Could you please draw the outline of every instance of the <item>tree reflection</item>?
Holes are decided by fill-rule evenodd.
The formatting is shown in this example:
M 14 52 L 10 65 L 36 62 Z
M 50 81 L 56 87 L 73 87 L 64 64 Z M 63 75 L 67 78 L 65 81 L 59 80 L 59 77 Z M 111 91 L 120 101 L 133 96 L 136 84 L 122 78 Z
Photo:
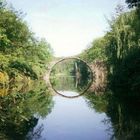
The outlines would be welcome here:
M 90 93 L 91 92 L 87 92 L 85 95 L 87 104 L 88 104 L 90 108 L 93 108 L 99 113 L 107 112 L 108 102 L 108 95 L 104 94 L 100 95 L 101 94 L 96 94 L 92 92 Z
M 110 120 L 112 124 L 114 131 L 114 137 L 118 139 L 135 140 L 140 139 L 140 111 L 139 109 L 140 101 L 136 102 L 138 101 L 126 100 L 128 101 L 114 98 L 110 98 L 108 106 L 108 109 L 107 114 L 110 118 Z
M 7 96 L 1 96 L 0 99 L 0 138 L 2 139 L 19 140 L 25 140 L 25 138 L 28 132 L 36 126 L 39 117 L 44 117 L 50 113 L 53 106 L 52 97 L 44 83 L 39 81 L 37 81 L 32 83 L 26 92 L 21 92 L 21 88 L 23 90 L 22 85 L 20 88 L 16 86 L 17 92 L 15 89 L 15 85 L 11 86 L 13 88 L 9 89 L 8 94 Z
M 112 139 L 125 140 L 136 140 L 140 139 L 140 109 L 139 111 L 140 100 L 138 100 L 126 99 L 126 100 L 114 97 L 114 93 L 113 93 L 110 91 L 107 92 L 109 93 L 104 93 L 104 95 L 96 95 L 93 93 L 94 92 L 85 94 L 85 98 L 87 99 L 87 102 L 90 107 L 95 109 L 97 112 L 102 113 L 106 113 L 106 114 L 108 117 L 108 119 L 102 121 L 106 124 L 104 125 L 108 125 L 108 133 L 112 134 Z
M 41 134 L 43 130 L 43 125 L 40 125 L 37 129 L 33 130 L 35 129 L 31 129 L 26 138 L 26 140 L 39 140 L 41 138 Z

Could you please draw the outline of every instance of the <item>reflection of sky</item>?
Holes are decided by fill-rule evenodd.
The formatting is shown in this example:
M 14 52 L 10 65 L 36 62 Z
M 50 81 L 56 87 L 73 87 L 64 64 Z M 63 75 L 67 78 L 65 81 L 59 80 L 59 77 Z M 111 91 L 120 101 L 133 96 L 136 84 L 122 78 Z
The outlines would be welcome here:
M 59 93 L 66 96 L 76 96 L 80 94 L 80 93 L 75 92 L 71 91 L 56 91 Z
M 74 55 L 81 52 L 93 39 L 102 36 L 107 29 L 107 23 L 105 17 L 106 16 L 110 17 L 115 8 L 118 3 L 124 3 L 125 0 L 6 0 L 9 2 L 13 3 L 13 6 L 17 9 L 21 9 L 27 14 L 26 18 L 25 18 L 32 29 L 37 35 L 38 36 L 46 38 L 47 40 L 52 46 L 55 52 L 56 57 L 57 56 L 67 56 Z
M 34 131 L 41 125 L 43 125 L 43 129 L 44 128 L 41 134 L 42 138 L 41 140 L 106 140 L 110 139 L 110 138 L 106 130 L 108 127 L 109 126 L 103 124 L 105 123 L 101 122 L 108 117 L 103 113 L 99 114 L 100 113 L 95 112 L 95 110 L 91 110 L 87 105 L 83 97 L 81 97 L 73 99 L 67 99 L 59 96 L 55 96 L 54 99 L 55 103 L 56 103 L 53 110 L 52 111 L 45 119 L 40 119 L 37 126 L 35 127 Z

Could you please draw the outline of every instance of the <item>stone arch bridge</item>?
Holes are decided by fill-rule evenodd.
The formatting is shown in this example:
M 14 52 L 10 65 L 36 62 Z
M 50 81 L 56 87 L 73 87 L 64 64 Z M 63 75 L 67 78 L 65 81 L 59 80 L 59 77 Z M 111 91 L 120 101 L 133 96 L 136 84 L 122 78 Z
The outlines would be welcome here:
M 102 61 L 95 61 L 92 63 L 87 63 L 87 62 L 83 60 L 78 57 L 64 57 L 66 58 L 55 59 L 49 63 L 48 67 L 47 65 L 47 70 L 46 74 L 44 78 L 47 83 L 51 82 L 49 80 L 50 73 L 53 67 L 59 63 L 59 62 L 70 59 L 75 59 L 80 60 L 86 64 L 90 69 L 93 74 L 94 74 L 94 78 L 93 82 L 90 87 L 89 90 L 90 92 L 101 93 L 105 91 L 107 83 L 107 69 L 105 63 Z

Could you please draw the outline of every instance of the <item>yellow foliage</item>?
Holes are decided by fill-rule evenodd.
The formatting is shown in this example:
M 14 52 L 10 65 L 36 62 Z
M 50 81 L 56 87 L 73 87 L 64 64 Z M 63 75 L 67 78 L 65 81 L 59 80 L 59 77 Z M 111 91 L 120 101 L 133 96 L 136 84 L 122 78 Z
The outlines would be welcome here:
M 7 74 L 7 73 L 4 72 L 0 72 L 0 83 L 2 84 L 6 84 L 8 82 L 9 78 Z
M 8 89 L 4 88 L 2 89 L 0 89 L 0 96 L 6 96 L 8 93 Z

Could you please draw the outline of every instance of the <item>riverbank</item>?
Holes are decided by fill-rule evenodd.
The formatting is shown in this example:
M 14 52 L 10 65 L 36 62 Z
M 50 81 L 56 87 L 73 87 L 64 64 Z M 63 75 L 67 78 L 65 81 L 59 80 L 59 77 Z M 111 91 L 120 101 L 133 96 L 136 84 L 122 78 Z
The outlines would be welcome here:
M 126 98 L 140 98 L 140 44 L 140 12 L 139 7 L 136 7 L 132 9 L 128 10 L 129 9 L 124 9 L 123 6 L 118 5 L 116 9 L 116 13 L 113 18 L 109 21 L 110 28 L 109 29 L 103 37 L 95 40 L 91 43 L 90 47 L 83 51 L 79 56 L 82 59 L 86 61 L 91 64 L 97 61 L 98 62 L 104 62 L 106 65 L 108 76 L 107 80 L 108 86 L 108 87 L 114 91 L 114 96 L 118 96 Z

